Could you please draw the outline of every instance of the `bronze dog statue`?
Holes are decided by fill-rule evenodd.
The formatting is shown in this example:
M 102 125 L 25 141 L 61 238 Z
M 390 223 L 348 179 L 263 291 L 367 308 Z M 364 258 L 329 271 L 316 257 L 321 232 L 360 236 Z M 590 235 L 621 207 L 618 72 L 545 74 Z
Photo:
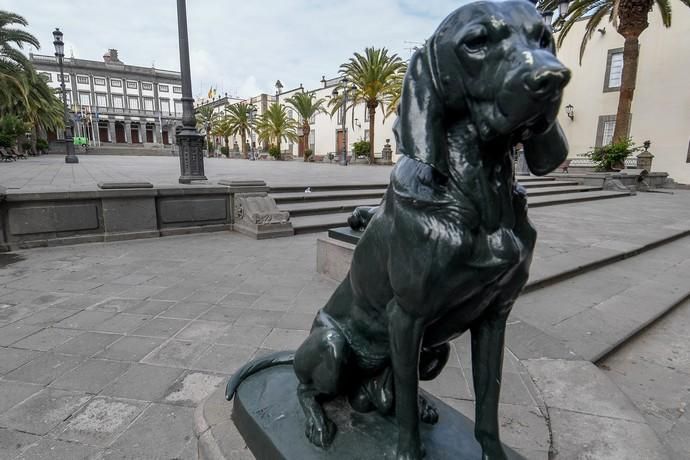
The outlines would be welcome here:
M 295 353 L 279 353 L 260 358 L 244 366 L 229 380 L 226 395 L 229 400 L 244 377 L 272 365 L 292 362 L 299 381 L 298 396 L 306 417 L 306 435 L 315 446 L 328 447 L 337 429 L 322 409 L 324 400 L 346 394 L 354 410 L 393 414 L 399 427 L 397 459 L 422 459 L 419 422 L 436 423 L 436 410 L 418 395 L 418 381 L 436 378 L 449 358 L 449 342 L 469 330 L 471 334 L 473 375 L 476 398 L 475 435 L 487 460 L 506 458 L 499 437 L 498 410 L 506 321 L 514 303 L 526 282 L 537 235 L 528 218 L 525 191 L 514 182 L 510 147 L 522 141 L 530 170 L 540 176 L 553 170 L 567 157 L 567 143 L 556 120 L 563 90 L 571 74 L 556 58 L 552 35 L 533 5 L 525 0 L 500 2 L 478 2 L 463 6 L 450 15 L 410 61 L 394 130 L 401 157 L 392 172 L 390 184 L 380 207 L 356 210 L 349 224 L 367 227 L 354 252 L 350 272 L 315 318 L 310 335 Z

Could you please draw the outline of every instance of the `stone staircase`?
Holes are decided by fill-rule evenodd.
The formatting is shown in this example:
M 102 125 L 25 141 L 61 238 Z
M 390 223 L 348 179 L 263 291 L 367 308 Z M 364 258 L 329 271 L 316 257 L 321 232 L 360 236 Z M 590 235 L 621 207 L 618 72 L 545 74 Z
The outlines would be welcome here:
M 330 228 L 343 226 L 352 211 L 359 206 L 375 206 L 379 204 L 387 187 L 386 183 L 310 186 L 311 193 L 305 193 L 306 186 L 271 186 L 270 193 L 275 200 L 280 210 L 288 211 L 296 234 L 320 232 Z M 518 181 L 527 189 L 530 207 L 537 207 L 630 196 L 627 192 L 604 191 L 601 186 L 580 185 L 577 181 L 561 180 L 551 177 L 518 176 Z

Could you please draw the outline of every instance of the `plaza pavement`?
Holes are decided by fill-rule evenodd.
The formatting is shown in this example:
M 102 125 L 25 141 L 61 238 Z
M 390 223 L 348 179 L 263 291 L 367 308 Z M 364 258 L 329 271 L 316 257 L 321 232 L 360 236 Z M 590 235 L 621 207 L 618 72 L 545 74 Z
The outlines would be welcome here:
M 296 347 L 305 338 L 313 316 L 334 290 L 336 283 L 315 273 L 315 234 L 259 242 L 231 232 L 19 251 L 0 255 L 0 459 L 47 459 L 196 458 L 195 412 L 202 400 L 216 391 L 233 371 L 256 354 Z M 500 409 L 503 441 L 530 459 L 577 458 L 582 448 L 581 437 L 611 432 L 607 445 L 588 446 L 592 459 L 603 451 L 617 453 L 606 458 L 666 458 L 648 423 L 628 400 L 588 362 L 576 361 L 573 366 L 558 360 L 517 359 L 527 349 L 550 347 L 536 336 L 510 336 L 508 341 Z M 690 193 L 681 191 L 673 195 L 643 194 L 627 199 L 534 209 L 530 213 L 541 233 L 532 270 L 535 278 L 543 277 L 569 262 L 584 260 L 587 254 L 613 252 L 690 225 Z M 423 386 L 470 417 L 473 397 L 467 335 L 454 342 L 451 362 L 438 379 Z M 221 441 L 234 458 L 253 458 L 236 432 L 229 431 Z M 217 399 L 215 421 L 228 424 L 230 405 Z M 315 165 L 324 175 L 352 169 L 337 166 Z M 578 417 L 587 419 L 591 433 L 576 431 Z M 585 293 L 570 290 L 561 294 L 574 297 Z M 292 164 L 267 162 L 273 169 Z M 559 299 L 552 299 L 553 309 L 559 310 Z M 560 441 L 554 458 L 554 437 Z M 217 160 L 231 166 L 237 161 Z M 387 169 L 360 167 L 368 171 Z
M 100 182 L 150 182 L 156 185 L 177 184 L 180 173 L 179 157 L 87 155 L 79 155 L 80 164 L 65 164 L 63 155 L 46 155 L 13 162 L 0 164 L 0 185 L 10 190 L 35 191 L 74 190 L 93 189 Z M 237 159 L 206 158 L 204 162 L 207 179 L 214 183 L 221 179 L 252 180 L 261 179 L 271 186 L 295 184 L 300 185 L 378 183 L 387 183 L 392 167 L 357 164 L 341 166 L 336 163 L 305 163 L 301 161 L 253 161 Z

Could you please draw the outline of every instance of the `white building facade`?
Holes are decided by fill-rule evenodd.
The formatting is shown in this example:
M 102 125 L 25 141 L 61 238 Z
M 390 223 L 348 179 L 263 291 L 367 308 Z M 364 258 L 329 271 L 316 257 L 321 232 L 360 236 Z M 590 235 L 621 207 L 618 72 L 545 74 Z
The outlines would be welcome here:
M 64 73 L 67 103 L 72 113 L 76 136 L 87 137 L 91 145 L 138 144 L 153 146 L 169 145 L 175 143 L 175 128 L 181 124 L 182 114 L 182 98 L 181 77 L 179 72 L 127 65 L 120 61 L 117 50 L 111 49 L 103 56 L 103 62 L 71 58 L 64 58 Z M 58 89 L 61 85 L 59 68 L 55 57 L 31 54 L 29 58 L 39 75 L 43 77 L 52 88 Z M 61 137 L 63 133 L 48 133 L 49 140 Z
M 656 4 L 649 15 L 649 27 L 640 36 L 640 51 L 636 85 L 631 113 L 630 135 L 638 146 L 648 139 L 652 142 L 650 149 L 654 156 L 652 170 L 666 172 L 679 183 L 690 184 L 690 85 L 687 80 L 690 73 L 690 9 L 678 0 L 671 0 L 673 14 L 671 27 L 667 29 L 663 25 Z M 611 142 L 617 109 L 622 67 L 623 37 L 616 32 L 612 24 L 602 20 L 599 32 L 595 32 L 587 47 L 580 66 L 578 62 L 580 44 L 586 22 L 582 20 L 574 26 L 558 53 L 558 58 L 573 71 L 571 81 L 565 89 L 559 119 L 570 144 L 569 158 L 575 158 L 591 149 Z M 572 104 L 574 117 L 571 121 L 564 108 Z

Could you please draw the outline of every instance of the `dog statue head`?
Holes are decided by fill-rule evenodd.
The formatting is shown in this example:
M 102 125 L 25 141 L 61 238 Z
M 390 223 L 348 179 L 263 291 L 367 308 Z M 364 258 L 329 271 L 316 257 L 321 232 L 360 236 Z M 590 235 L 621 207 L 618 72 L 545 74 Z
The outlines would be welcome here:
M 526 0 L 514 0 L 502 2 L 481 1 L 463 6 L 446 18 L 426 44 L 412 56 L 404 83 L 398 118 L 395 128 L 400 153 L 428 164 L 448 177 L 448 155 L 446 136 L 447 124 L 467 118 L 475 128 L 477 141 L 481 143 L 506 142 L 523 142 L 528 167 L 536 175 L 548 174 L 567 158 L 567 143 L 556 118 L 560 106 L 563 89 L 570 79 L 570 71 L 556 58 L 553 36 L 534 6 Z

